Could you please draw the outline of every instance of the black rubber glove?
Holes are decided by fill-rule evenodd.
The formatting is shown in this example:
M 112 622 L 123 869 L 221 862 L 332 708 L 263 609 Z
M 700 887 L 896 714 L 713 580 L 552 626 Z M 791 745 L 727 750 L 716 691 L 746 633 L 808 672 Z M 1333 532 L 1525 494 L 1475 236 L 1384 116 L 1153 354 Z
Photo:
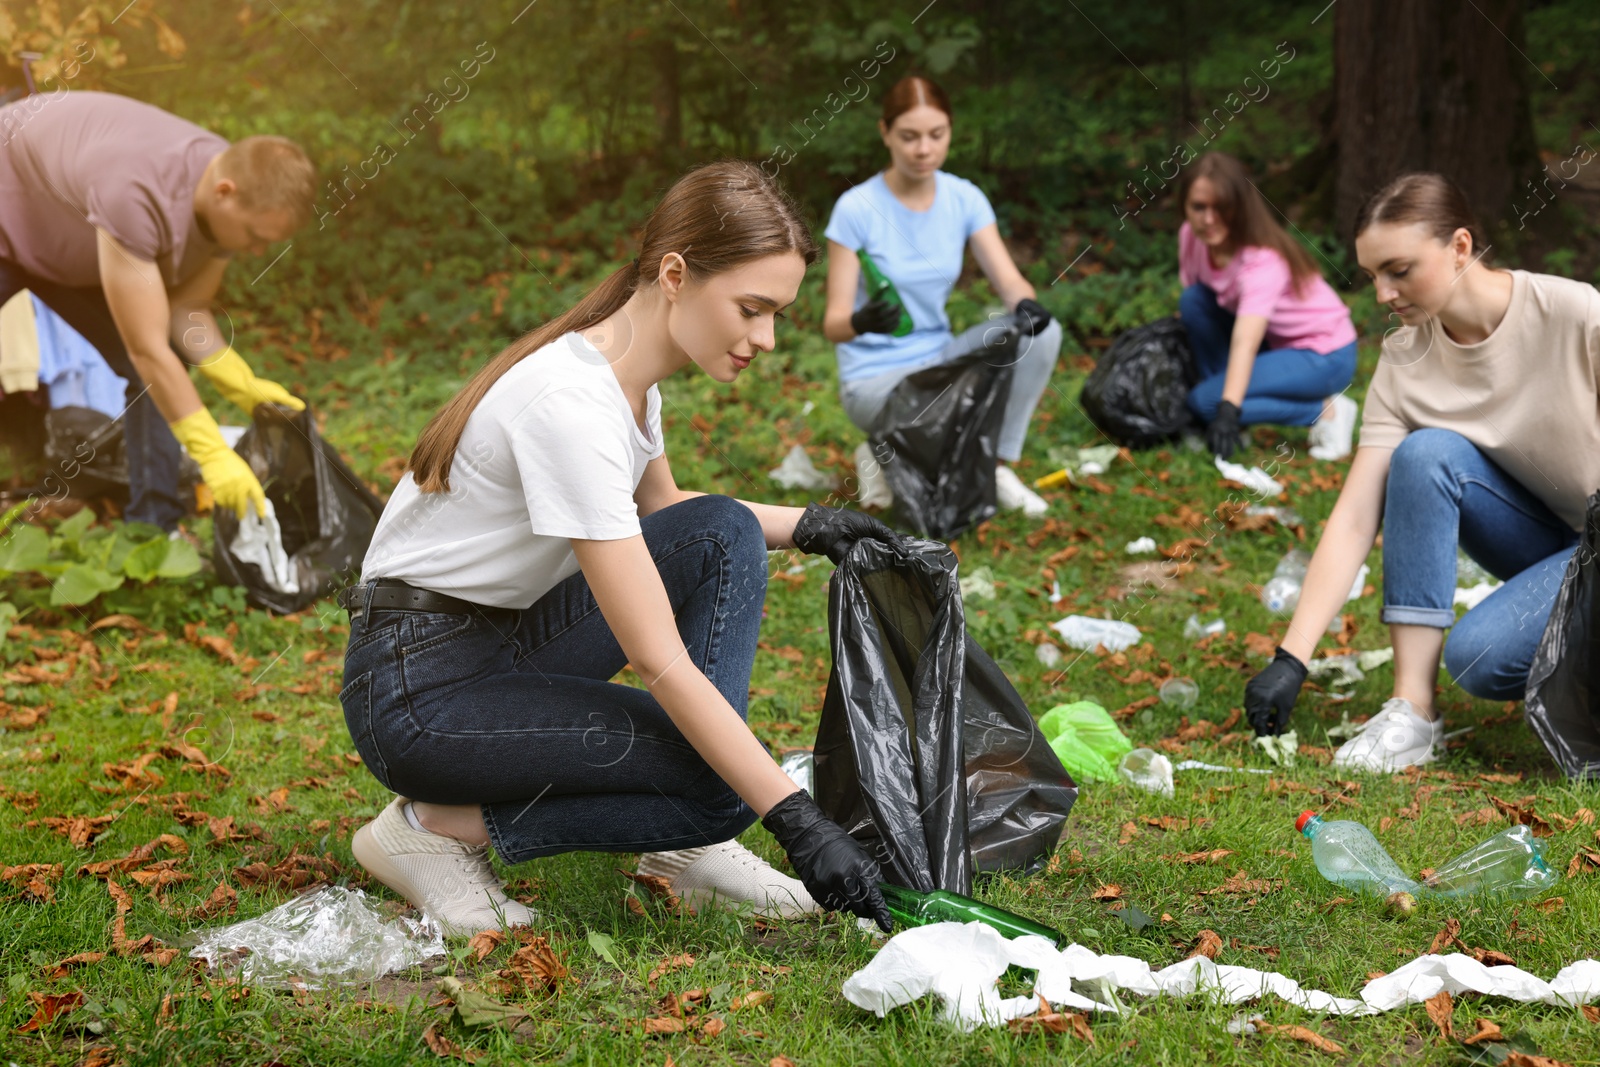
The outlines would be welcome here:
M 1238 448 L 1240 432 L 1240 409 L 1230 401 L 1224 400 L 1219 403 L 1216 414 L 1207 427 L 1206 440 L 1211 451 L 1217 456 L 1223 459 L 1229 459 Z
M 881 878 L 880 868 L 867 852 L 839 826 L 827 818 L 804 790 L 797 790 L 769 810 L 762 821 L 785 851 L 807 891 L 825 908 L 850 912 L 876 922 L 886 933 L 892 931 L 892 917 L 877 885 Z
M 854 312 L 850 319 L 850 325 L 856 334 L 874 333 L 891 334 L 900 324 L 902 310 L 900 306 L 884 300 L 876 300 L 868 303 Z
M 1248 719 L 1257 736 L 1283 734 L 1287 729 L 1290 713 L 1296 702 L 1300 689 L 1307 677 L 1307 666 L 1280 646 L 1270 664 L 1247 683 L 1245 690 L 1245 708 Z
M 794 528 L 793 543 L 796 548 L 809 554 L 824 554 L 836 565 L 840 565 L 856 542 L 862 539 L 878 540 L 890 544 L 899 543 L 900 536 L 883 522 L 865 513 L 845 508 L 827 507 L 813 502 L 807 506 Z
M 1052 316 L 1043 306 L 1033 299 L 1023 299 L 1017 304 L 1014 314 L 1019 331 L 1024 336 L 1031 338 L 1044 330 L 1052 320 Z

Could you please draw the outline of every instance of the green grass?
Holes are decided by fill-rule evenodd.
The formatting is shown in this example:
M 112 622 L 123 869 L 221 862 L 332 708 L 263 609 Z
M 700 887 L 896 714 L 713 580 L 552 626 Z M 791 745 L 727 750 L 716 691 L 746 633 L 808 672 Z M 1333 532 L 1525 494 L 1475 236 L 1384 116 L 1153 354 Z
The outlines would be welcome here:
M 44 723 L 0 737 L 0 854 L 5 864 L 63 864 L 49 904 L 27 899 L 20 885 L 0 885 L 0 1062 L 77 1064 L 95 1047 L 120 1064 L 379 1064 L 430 1060 L 423 1031 L 446 1016 L 429 969 L 392 977 L 374 986 L 302 995 L 259 990 L 235 1002 L 181 958 L 166 967 L 113 955 L 51 978 L 49 966 L 79 952 L 111 952 L 115 906 L 103 880 L 74 871 L 172 833 L 189 847 L 174 868 L 190 877 L 156 895 L 121 874 L 132 901 L 125 932 L 174 944 L 197 922 L 184 918 L 223 880 L 238 890 L 238 918 L 259 914 L 288 899 L 289 890 L 243 883 L 235 870 L 299 853 L 331 859 L 347 884 L 375 889 L 349 855 L 349 832 L 386 802 L 386 792 L 354 760 L 337 701 L 344 616 L 326 603 L 296 619 L 245 611 L 198 632 L 228 639 L 245 663 L 228 663 L 181 633 L 86 632 L 93 610 L 13 631 L 5 646 L 7 704 L 50 709 Z M 1105 785 L 1084 788 L 1051 873 L 987 886 L 986 896 L 1069 932 L 1090 947 L 1167 965 L 1185 957 L 1203 929 L 1223 938 L 1219 962 L 1279 970 L 1309 987 L 1354 996 L 1370 971 L 1389 971 L 1426 950 L 1447 917 L 1460 919 L 1466 944 L 1500 950 L 1540 977 L 1597 951 L 1600 875 L 1562 881 L 1555 911 L 1523 903 L 1427 902 L 1405 923 L 1365 901 L 1328 906 L 1340 893 L 1319 878 L 1291 820 L 1305 806 L 1386 827 L 1381 836 L 1404 867 L 1431 867 L 1506 824 L 1470 819 L 1494 794 L 1563 817 L 1597 805 L 1593 790 L 1563 782 L 1524 723 L 1504 705 L 1472 701 L 1445 681 L 1441 701 L 1452 728 L 1476 727 L 1422 783 L 1433 788 L 1408 818 L 1417 782 L 1404 776 L 1343 781 L 1313 755 L 1272 776 L 1181 774 L 1172 800 Z M 1334 1058 L 1279 1036 L 1232 1037 L 1223 1027 L 1242 1007 L 1131 998 L 1125 1017 L 1093 1019 L 1094 1047 L 1068 1036 L 952 1032 L 924 1002 L 880 1020 L 847 1004 L 839 985 L 873 953 L 845 922 L 799 923 L 764 929 L 732 915 L 676 916 L 654 906 L 639 916 L 624 906 L 623 857 L 577 853 L 509 869 L 514 890 L 543 911 L 540 928 L 571 972 L 556 993 L 511 996 L 531 1017 L 514 1032 L 442 1030 L 494 1062 L 764 1064 L 781 1055 L 799 1064 L 1149 1063 L 1457 1062 L 1420 1007 L 1366 1019 L 1319 1019 L 1270 999 L 1248 1009 L 1272 1022 L 1307 1024 L 1346 1048 Z M 990 565 L 1001 585 L 995 602 L 968 604 L 969 625 L 1039 715 L 1058 702 L 1091 698 L 1115 710 L 1155 694 L 1156 678 L 1186 674 L 1201 686 L 1191 719 L 1226 720 L 1261 659 L 1246 651 L 1246 634 L 1281 635 L 1287 623 L 1266 613 L 1253 591 L 1297 538 L 1280 528 L 1216 533 L 1175 588 L 1126 598 L 1124 542 L 1148 532 L 1163 545 L 1203 533 L 1155 522 L 1185 506 L 1207 513 L 1229 497 L 1206 458 L 1178 449 L 1117 462 L 1102 479 L 1113 491 L 1054 491 L 1050 527 L 1007 515 L 956 545 L 966 566 Z M 837 467 L 859 441 L 834 399 L 830 351 L 805 326 L 804 306 L 795 327 L 731 389 L 689 376 L 666 382 L 664 420 L 680 485 L 798 504 L 764 475 L 800 439 L 821 467 Z M 827 664 L 826 564 L 771 583 L 749 718 L 774 747 L 809 743 L 817 724 Z M 348 378 L 367 359 L 303 369 L 312 397 L 329 411 L 327 432 L 380 487 L 430 411 L 463 372 L 451 354 L 432 363 L 413 351 L 413 370 Z M 1071 543 L 1082 549 L 1054 571 L 1074 610 L 1127 616 L 1145 631 L 1143 644 L 1119 657 L 1067 654 L 1065 671 L 1044 669 L 1027 637 L 1070 610 L 1047 602 L 1046 558 Z M 1574 1010 L 1460 998 L 1457 1030 L 1484 1016 L 1568 1063 L 1597 1062 L 1600 1029 Z M 1095 435 L 1073 402 L 1082 380 L 1082 352 L 1068 351 L 1039 415 L 1022 472 L 1044 474 L 1047 448 L 1091 444 Z M 1334 502 L 1336 466 L 1307 459 L 1302 431 L 1261 432 L 1247 462 L 1269 461 L 1280 441 L 1295 450 L 1282 469 L 1311 543 Z M 1309 689 L 1295 715 L 1303 745 L 1321 746 L 1342 712 L 1370 715 L 1387 695 L 1391 672 L 1380 667 L 1342 704 Z M 709 989 L 707 1013 L 727 1019 L 721 1034 L 645 1037 L 641 1026 L 665 993 Z M 229 777 L 162 755 L 146 766 L 163 780 L 121 781 L 105 770 L 184 740 L 201 747 Z M 1266 765 L 1238 729 L 1180 747 L 1207 762 Z M 1179 711 L 1157 704 L 1125 720 L 1135 743 L 1178 745 Z M 85 1002 L 35 1034 L 15 1032 L 34 1012 L 27 995 L 75 993 Z M 1374 593 L 1350 605 L 1351 648 L 1387 645 Z M 1161 923 L 1135 934 L 1090 895 L 1108 883 Z M 30 819 L 114 815 L 88 850 Z M 261 832 L 217 847 L 208 828 L 175 820 L 177 803 Z M 1595 826 L 1576 826 L 1545 841 L 1558 868 L 1595 840 Z M 1199 650 L 1181 635 L 1188 615 L 1227 619 L 1229 633 Z M 1205 895 L 1239 870 L 1282 885 L 1259 896 Z M 481 963 L 453 958 L 447 968 L 472 984 L 506 965 L 509 943 Z M 71 678 L 40 685 L 17 672 L 73 658 Z M 1234 853 L 1215 865 L 1185 866 L 1164 857 L 1216 848 Z M 774 994 L 764 1007 L 731 1011 L 731 999 L 754 988 Z M 687 952 L 696 964 L 647 982 L 657 962 Z M 614 938 L 615 967 L 590 948 L 590 932 Z M 1195 818 L 1187 829 L 1164 831 L 1144 820 L 1169 815 Z M 744 840 L 776 861 L 775 843 L 757 827 Z M 1514 785 L 1479 779 L 1478 774 L 1524 774 Z M 177 693 L 177 713 L 162 717 L 167 694 Z M 798 561 L 775 555 L 774 574 Z

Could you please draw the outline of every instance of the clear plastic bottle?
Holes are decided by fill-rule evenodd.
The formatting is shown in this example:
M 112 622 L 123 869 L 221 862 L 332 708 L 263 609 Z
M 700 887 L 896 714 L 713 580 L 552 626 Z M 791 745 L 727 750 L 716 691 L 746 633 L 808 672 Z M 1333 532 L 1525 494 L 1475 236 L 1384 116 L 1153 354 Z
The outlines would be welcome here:
M 1407 877 L 1368 829 L 1360 823 L 1342 820 L 1328 821 L 1307 810 L 1296 820 L 1296 828 L 1311 840 L 1313 858 L 1320 872 L 1329 881 L 1361 893 L 1383 896 L 1402 891 L 1415 893 L 1420 889 L 1419 884 Z
M 1542 855 L 1542 846 L 1528 826 L 1518 825 L 1493 836 L 1441 866 L 1423 884 L 1425 891 L 1447 897 L 1458 897 L 1478 893 L 1495 893 L 1517 897 L 1531 896 L 1542 892 L 1559 880 L 1559 873 L 1550 867 Z
M 1284 575 L 1278 575 L 1269 580 L 1261 590 L 1260 597 L 1262 604 L 1276 614 L 1286 614 L 1291 612 L 1297 607 L 1302 587 L 1301 578 Z
M 1186 709 L 1193 706 L 1198 701 L 1199 691 L 1197 686 L 1191 679 L 1183 677 L 1169 679 L 1159 688 L 1159 698 L 1162 703 Z
M 944 891 L 922 892 L 880 882 L 879 887 L 891 914 L 897 923 L 903 926 L 917 926 L 946 921 L 963 922 L 978 921 L 996 930 L 1009 939 L 1031 934 L 1041 936 L 1064 949 L 1071 940 L 1056 930 L 1005 910 L 955 893 Z
M 1280 560 L 1276 566 L 1273 577 L 1288 577 L 1303 581 L 1307 573 L 1311 557 L 1302 549 L 1291 549 Z

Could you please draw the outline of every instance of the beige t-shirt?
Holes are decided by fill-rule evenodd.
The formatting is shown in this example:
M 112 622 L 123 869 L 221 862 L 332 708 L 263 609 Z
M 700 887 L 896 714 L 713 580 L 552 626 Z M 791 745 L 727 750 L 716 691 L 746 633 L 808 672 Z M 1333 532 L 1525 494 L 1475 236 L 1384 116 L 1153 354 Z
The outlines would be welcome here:
M 1442 428 L 1459 433 L 1577 530 L 1582 530 L 1587 498 L 1600 488 L 1600 295 L 1593 286 L 1569 279 L 1514 270 L 1512 294 L 1505 318 L 1488 338 L 1474 345 L 1455 344 L 1435 319 L 1395 331 L 1385 339 L 1381 359 L 1367 394 L 1359 441 L 1361 447 L 1395 448 L 1413 429 Z

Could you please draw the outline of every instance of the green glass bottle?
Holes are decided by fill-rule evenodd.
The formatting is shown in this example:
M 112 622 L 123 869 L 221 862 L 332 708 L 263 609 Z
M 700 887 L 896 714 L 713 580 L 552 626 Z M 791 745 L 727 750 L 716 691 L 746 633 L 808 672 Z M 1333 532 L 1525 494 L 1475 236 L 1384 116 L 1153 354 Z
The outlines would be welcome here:
M 901 312 L 900 321 L 892 336 L 903 337 L 912 332 L 914 326 L 911 316 L 892 281 L 881 270 L 863 247 L 857 253 L 866 282 L 866 289 L 868 301 L 882 300 L 899 307 Z
M 1009 938 L 1030 934 L 1042 937 L 1063 948 L 1071 942 L 1066 936 L 1053 929 L 1005 910 L 952 892 L 936 891 L 925 893 L 881 882 L 879 886 L 893 919 L 902 926 L 917 926 L 946 921 L 963 922 L 979 921 Z

